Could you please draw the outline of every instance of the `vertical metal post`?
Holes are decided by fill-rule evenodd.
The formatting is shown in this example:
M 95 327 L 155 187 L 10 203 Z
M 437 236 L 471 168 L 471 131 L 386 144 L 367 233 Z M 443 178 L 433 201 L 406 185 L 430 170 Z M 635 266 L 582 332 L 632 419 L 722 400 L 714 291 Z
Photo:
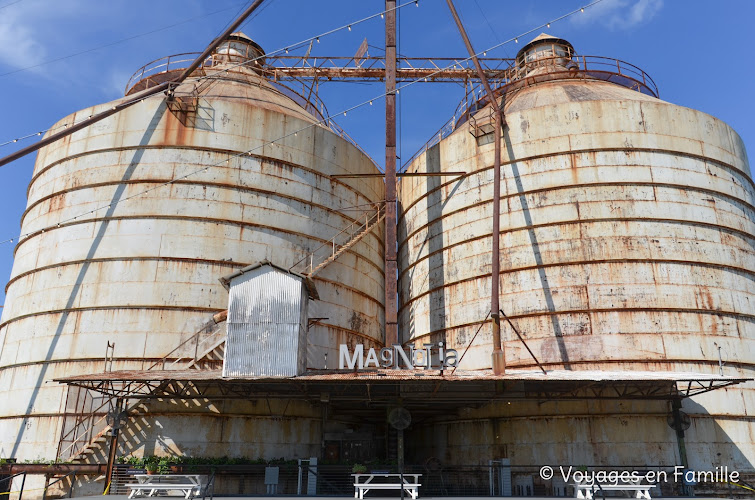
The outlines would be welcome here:
M 399 342 L 397 319 L 397 262 L 396 253 L 397 237 L 396 226 L 397 220 L 396 187 L 396 71 L 397 64 L 396 53 L 396 0 L 386 0 L 385 7 L 385 79 L 386 99 L 385 186 L 386 215 L 385 222 L 385 345 L 390 346 Z
M 671 401 L 672 411 L 672 416 L 674 428 L 676 434 L 679 453 L 681 464 L 686 472 L 689 466 L 684 438 L 684 431 L 681 419 L 680 408 L 681 410 L 682 403 L 680 399 L 674 399 Z M 682 495 L 692 495 L 691 487 L 690 487 L 682 481 L 681 489 Z
M 75 484 L 76 478 L 76 474 L 74 471 L 72 474 L 71 484 L 69 490 L 68 498 L 73 498 L 73 492 Z
M 24 472 L 23 474 L 21 486 L 20 488 L 18 500 L 22 500 L 22 497 L 25 483 L 26 475 L 28 473 Z
M 494 158 L 492 242 L 491 295 L 491 313 L 492 322 L 493 350 L 491 362 L 494 373 L 497 375 L 505 373 L 505 358 L 501 344 L 499 306 L 500 245 L 499 239 L 500 227 L 500 171 L 502 127 L 506 125 L 502 107 L 497 102 L 487 79 L 456 10 L 452 0 L 447 0 L 447 3 L 483 86 L 488 96 L 489 104 L 495 111 L 494 145 L 495 143 Z
M 108 458 L 107 468 L 105 478 L 105 491 L 107 491 L 111 483 L 115 463 L 120 426 L 120 419 L 123 403 L 122 398 L 118 398 L 115 407 L 114 414 L 115 416 L 112 429 L 112 433 Z
M 495 113 L 494 139 L 495 147 L 493 195 L 492 259 L 491 272 L 491 310 L 493 343 L 492 364 L 493 371 L 496 375 L 505 373 L 505 357 L 502 346 L 500 328 L 499 280 L 500 276 L 500 169 L 501 147 L 501 134 L 502 130 L 500 113 Z M 494 100 L 492 105 L 496 106 Z
M 400 498 L 403 500 L 404 498 L 404 475 L 403 477 L 404 469 L 404 429 L 397 429 L 397 458 L 398 466 L 400 477 Z

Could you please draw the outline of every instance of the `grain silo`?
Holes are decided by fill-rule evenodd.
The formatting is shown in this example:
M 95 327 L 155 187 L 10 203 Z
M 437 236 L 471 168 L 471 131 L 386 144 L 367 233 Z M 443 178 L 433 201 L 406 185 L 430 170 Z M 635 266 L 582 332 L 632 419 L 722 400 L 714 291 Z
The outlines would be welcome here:
M 577 56 L 569 42 L 543 34 L 521 49 L 508 83 L 497 91 L 507 122 L 502 137 L 500 293 L 501 307 L 547 370 L 600 371 L 616 378 L 634 371 L 718 373 L 752 378 L 755 359 L 755 251 L 755 191 L 743 142 L 730 127 L 710 115 L 660 100 L 653 81 L 639 68 L 614 59 Z M 475 94 L 469 107 L 463 107 L 450 124 L 453 132 L 441 135 L 409 164 L 406 172 L 425 174 L 402 179 L 399 189 L 399 237 L 400 327 L 405 341 L 417 344 L 441 341 L 465 354 L 461 369 L 489 370 L 492 343 L 490 327 L 481 328 L 490 310 L 492 213 L 493 111 Z M 512 464 L 683 464 L 701 471 L 723 464 L 751 471 L 755 462 L 755 441 L 752 434 L 755 394 L 751 383 L 686 400 L 682 409 L 692 418 L 683 443 L 665 421 L 676 410 L 665 402 L 553 400 L 496 404 L 451 414 L 414 441 L 416 460 L 436 456 L 443 462 L 471 463 L 479 457 L 508 457 Z M 508 374 L 537 367 L 508 324 L 502 323 Z M 426 174 L 465 172 L 464 176 L 450 179 Z
M 29 192 L 0 328 L 2 338 L 0 431 L 4 455 L 26 459 L 55 459 L 66 404 L 65 386 L 47 382 L 65 375 L 102 372 L 105 351 L 114 342 L 109 370 L 147 370 L 166 355 L 168 364 L 178 356 L 176 347 L 211 323 L 212 315 L 226 309 L 229 299 L 218 278 L 263 260 L 287 270 L 372 209 L 385 197 L 380 177 L 330 178 L 338 174 L 378 174 L 374 162 L 335 128 L 326 126 L 324 109 L 315 97 L 305 98 L 265 75 L 263 50 L 245 35 L 235 32 L 180 86 L 141 102 L 39 151 Z M 271 418 L 269 405 L 235 402 L 202 410 L 201 415 L 192 416 L 192 404 L 152 406 L 123 444 L 122 453 L 310 457 L 320 450 L 319 412 L 304 404 L 292 403 L 281 417 Z M 327 354 L 347 342 L 377 343 L 383 328 L 382 228 L 366 235 L 315 276 L 319 297 L 309 331 L 309 368 L 323 368 Z M 181 54 L 152 62 L 137 72 L 127 86 L 127 96 L 172 79 L 197 56 Z M 54 128 L 66 126 L 118 104 L 117 100 L 80 111 L 62 119 Z M 92 436 L 85 440 L 75 443 L 63 440 L 57 455 L 73 459 Z M 251 445 L 248 435 L 258 436 Z

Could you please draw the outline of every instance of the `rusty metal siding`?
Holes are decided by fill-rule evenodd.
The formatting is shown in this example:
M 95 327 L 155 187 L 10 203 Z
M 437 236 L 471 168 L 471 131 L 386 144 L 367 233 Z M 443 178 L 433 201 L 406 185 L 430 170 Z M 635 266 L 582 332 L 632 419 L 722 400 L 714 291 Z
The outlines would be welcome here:
M 10 403 L 0 408 L 0 447 L 21 458 L 52 458 L 58 438 L 57 417 L 42 425 L 42 415 L 58 414 L 65 388 L 45 381 L 69 373 L 101 372 L 106 341 L 115 341 L 116 365 L 123 369 L 145 369 L 198 330 L 213 313 L 227 308 L 227 293 L 216 280 L 255 261 L 271 260 L 288 267 L 349 224 L 355 215 L 351 208 L 384 199 L 383 181 L 376 178 L 330 179 L 333 174 L 378 173 L 373 163 L 358 148 L 324 127 L 314 126 L 311 115 L 253 75 L 235 74 L 233 81 L 219 79 L 203 93 L 194 121 L 183 121 L 166 108 L 163 98 L 153 97 L 39 151 L 20 232 L 33 234 L 18 243 L 0 326 L 4 346 L 0 358 L 0 394 Z M 326 352 L 337 353 L 338 344 L 365 337 L 377 342 L 383 331 L 383 228 L 379 227 L 317 276 L 321 299 L 318 316 L 330 318 L 313 327 L 312 359 L 320 363 Z M 102 104 L 62 119 L 60 124 L 81 119 L 113 104 Z M 225 159 L 283 136 L 288 136 L 231 162 Z M 204 168 L 208 169 L 161 188 L 156 186 Z M 192 91 L 194 83 L 188 83 L 176 93 Z M 215 453 L 214 443 L 203 454 Z M 113 203 L 137 195 L 138 199 Z
M 301 278 L 275 270 L 269 266 L 261 266 L 233 279 L 229 290 L 228 325 L 225 355 L 223 366 L 223 377 L 273 376 L 278 377 L 290 377 L 304 374 L 306 370 L 307 352 L 306 330 L 308 298 Z
M 718 373 L 718 346 L 724 354 L 724 375 L 755 376 L 755 189 L 741 140 L 726 124 L 702 112 L 684 108 L 607 83 L 574 81 L 536 85 L 506 98 L 508 126 L 503 137 L 501 224 L 501 307 L 523 333 L 539 360 L 551 369 L 567 367 L 573 370 L 656 370 Z M 410 172 L 466 171 L 463 178 L 404 177 L 399 186 L 401 214 L 399 221 L 400 324 L 406 342 L 442 341 L 461 352 L 468 348 L 461 369 L 490 368 L 491 328 L 486 324 L 472 341 L 490 307 L 493 143 L 476 140 L 464 126 L 419 156 L 407 167 Z M 689 409 L 697 428 L 688 434 L 689 459 L 699 467 L 710 466 L 717 455 L 706 453 L 715 448 L 744 468 L 755 462 L 755 440 L 752 435 L 755 384 L 747 384 L 695 397 Z M 534 368 L 534 362 L 507 325 L 502 326 L 508 368 Z M 563 409 L 535 413 L 530 431 L 548 434 L 547 419 L 570 413 Z M 662 458 L 651 449 L 656 438 L 648 436 L 634 450 L 648 462 Z M 623 432 L 615 421 L 595 419 L 591 424 L 608 434 Z M 490 448 L 480 439 L 465 452 L 469 458 Z M 521 452 L 528 447 L 514 432 L 511 445 Z M 543 462 L 549 451 L 540 446 L 532 457 Z M 466 427 L 450 423 L 448 433 L 464 434 Z M 598 456 L 616 457 L 596 445 Z M 673 435 L 659 439 L 673 444 Z M 652 425 L 665 425 L 661 416 Z

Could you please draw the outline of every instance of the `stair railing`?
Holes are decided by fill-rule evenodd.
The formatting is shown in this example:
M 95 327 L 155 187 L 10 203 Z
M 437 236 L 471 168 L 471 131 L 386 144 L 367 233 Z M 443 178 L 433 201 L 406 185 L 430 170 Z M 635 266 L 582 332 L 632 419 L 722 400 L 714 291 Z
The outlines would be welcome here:
M 58 445 L 57 458 L 68 460 L 72 459 L 81 454 L 88 446 L 107 433 L 110 427 L 107 423 L 107 416 L 114 408 L 113 399 L 104 396 L 94 397 L 89 389 L 78 388 L 76 395 L 73 412 L 66 411 L 64 419 L 73 418 L 73 424 L 69 427 L 64 420 Z M 201 359 L 200 346 L 210 339 L 217 339 L 218 333 L 223 331 L 222 328 L 215 328 L 217 324 L 207 324 L 199 331 L 181 343 L 167 354 L 149 366 L 146 370 L 163 369 L 171 369 L 180 362 L 189 360 L 188 365 L 194 364 Z M 175 356 L 180 351 L 184 349 L 194 341 L 193 355 L 189 356 Z M 148 384 L 141 384 L 135 390 L 145 387 Z M 102 399 L 100 404 L 95 403 L 98 399 Z M 208 334 L 208 327 L 214 328 Z M 69 389 L 68 397 L 73 396 Z M 168 360 L 176 358 L 168 364 Z M 199 339 L 204 335 L 205 339 Z
M 329 240 L 319 246 L 290 267 L 289 272 L 306 262 L 306 268 L 300 273 L 308 276 L 312 276 L 321 269 L 338 258 L 344 252 L 353 246 L 367 234 L 385 218 L 385 202 L 380 202 L 372 205 L 371 209 L 367 210 Z

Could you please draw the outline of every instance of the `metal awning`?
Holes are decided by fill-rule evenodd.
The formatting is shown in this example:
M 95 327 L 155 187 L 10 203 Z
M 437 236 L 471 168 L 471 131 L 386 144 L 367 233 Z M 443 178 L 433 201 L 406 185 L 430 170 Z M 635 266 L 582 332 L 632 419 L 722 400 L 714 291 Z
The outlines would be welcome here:
M 404 405 L 421 407 L 426 405 L 477 406 L 496 401 L 537 400 L 668 400 L 684 398 L 749 381 L 754 379 L 700 373 L 633 371 L 550 371 L 545 374 L 539 371 L 510 371 L 502 375 L 494 375 L 491 370 L 445 372 L 426 370 L 380 370 L 311 372 L 304 376 L 285 378 L 256 377 L 244 378 L 223 378 L 220 371 L 178 370 L 150 370 L 146 371 L 116 371 L 56 378 L 58 382 L 91 390 L 107 396 L 134 399 L 207 399 L 211 400 L 254 399 L 298 399 L 317 404 L 324 401 L 334 404 L 361 404 L 373 407 L 395 405 L 399 397 Z

